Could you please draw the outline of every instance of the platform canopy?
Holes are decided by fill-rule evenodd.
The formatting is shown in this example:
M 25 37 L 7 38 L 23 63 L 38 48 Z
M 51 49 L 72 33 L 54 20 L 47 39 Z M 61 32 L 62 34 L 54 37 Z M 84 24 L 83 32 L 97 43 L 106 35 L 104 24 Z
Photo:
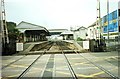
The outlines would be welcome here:
M 71 31 L 65 31 L 60 34 L 61 36 L 64 35 L 73 35 L 73 32 Z
M 19 23 L 16 28 L 22 33 L 24 33 L 26 31 L 39 31 L 37 30 L 41 31 L 45 31 L 46 33 L 50 33 L 49 32 L 45 27 L 34 24 L 23 21 Z
M 60 35 L 62 32 L 67 31 L 69 30 L 65 29 L 48 29 L 50 33 L 50 35 Z
M 50 36 L 49 32 L 45 27 L 30 23 L 22 21 L 22 22 L 19 23 L 16 28 L 21 32 L 20 37 L 19 35 L 19 40 L 22 42 L 31 42 L 42 41 L 46 41 L 47 40 L 46 36 Z

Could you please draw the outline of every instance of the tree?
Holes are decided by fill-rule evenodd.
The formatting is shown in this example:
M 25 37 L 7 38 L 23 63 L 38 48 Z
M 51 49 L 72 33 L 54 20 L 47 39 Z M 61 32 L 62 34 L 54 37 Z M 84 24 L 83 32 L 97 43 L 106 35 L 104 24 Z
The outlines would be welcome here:
M 77 41 L 83 41 L 83 39 L 79 37 L 78 36 Z
M 12 22 L 7 22 L 8 34 L 9 38 L 13 39 L 17 39 L 16 38 L 19 34 L 19 33 L 18 29 L 16 29 L 16 23 Z

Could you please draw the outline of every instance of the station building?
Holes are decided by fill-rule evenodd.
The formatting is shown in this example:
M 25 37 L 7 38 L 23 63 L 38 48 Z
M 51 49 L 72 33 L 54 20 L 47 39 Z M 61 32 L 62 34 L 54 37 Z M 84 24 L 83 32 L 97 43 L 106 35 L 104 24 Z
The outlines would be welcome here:
M 45 27 L 30 23 L 22 21 L 22 22 L 19 23 L 16 28 L 20 31 L 21 34 L 20 35 L 18 39 L 19 39 L 19 42 L 32 42 L 41 41 L 45 41 L 48 39 L 45 37 L 50 35 L 49 32 Z

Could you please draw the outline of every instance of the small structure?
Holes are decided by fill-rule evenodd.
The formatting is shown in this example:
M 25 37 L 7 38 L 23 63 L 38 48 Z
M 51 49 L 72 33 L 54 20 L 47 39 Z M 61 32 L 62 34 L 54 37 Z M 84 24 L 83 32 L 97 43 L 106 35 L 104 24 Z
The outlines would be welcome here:
M 69 30 L 67 29 L 48 29 L 48 30 L 50 33 L 50 35 L 60 35 L 62 32 L 67 31 Z
M 65 31 L 61 33 L 61 36 L 63 36 L 63 40 L 73 40 L 73 32 L 69 31 Z
M 95 22 L 89 26 L 88 29 L 87 34 L 88 34 L 87 38 L 90 39 L 97 39 L 98 37 L 98 32 L 97 28 L 99 27 L 96 26 L 96 22 Z
M 79 39 L 77 38 L 86 39 L 87 29 L 86 27 L 80 26 L 82 27 L 77 27 L 77 29 L 75 29 L 71 28 L 71 32 L 72 30 L 74 34 L 74 40 L 75 40 Z
M 65 31 L 68 31 L 68 29 L 48 29 L 51 36 L 48 37 L 48 40 L 62 40 L 62 36 L 60 36 L 61 33 Z
M 46 41 L 47 40 L 46 36 L 49 35 L 49 32 L 45 27 L 41 26 L 26 22 L 23 21 L 19 23 L 16 28 L 21 32 L 21 35 L 19 37 L 20 41 L 23 42 L 29 42 L 42 41 Z

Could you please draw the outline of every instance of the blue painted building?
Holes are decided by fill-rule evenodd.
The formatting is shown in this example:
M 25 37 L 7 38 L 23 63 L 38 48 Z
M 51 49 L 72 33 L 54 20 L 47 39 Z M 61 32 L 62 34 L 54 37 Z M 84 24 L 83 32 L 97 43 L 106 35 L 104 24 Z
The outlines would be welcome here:
M 109 35 L 110 39 L 113 39 L 118 36 L 119 28 L 119 22 L 118 24 L 119 20 L 119 10 L 116 10 L 112 12 L 107 15 L 103 16 L 102 20 L 103 32 L 103 37 L 107 38 L 107 35 L 108 31 L 109 31 Z M 108 27 L 108 22 L 109 21 L 109 25 Z M 108 16 L 109 16 L 109 20 L 108 20 Z M 109 30 L 108 30 L 108 29 L 109 29 Z

